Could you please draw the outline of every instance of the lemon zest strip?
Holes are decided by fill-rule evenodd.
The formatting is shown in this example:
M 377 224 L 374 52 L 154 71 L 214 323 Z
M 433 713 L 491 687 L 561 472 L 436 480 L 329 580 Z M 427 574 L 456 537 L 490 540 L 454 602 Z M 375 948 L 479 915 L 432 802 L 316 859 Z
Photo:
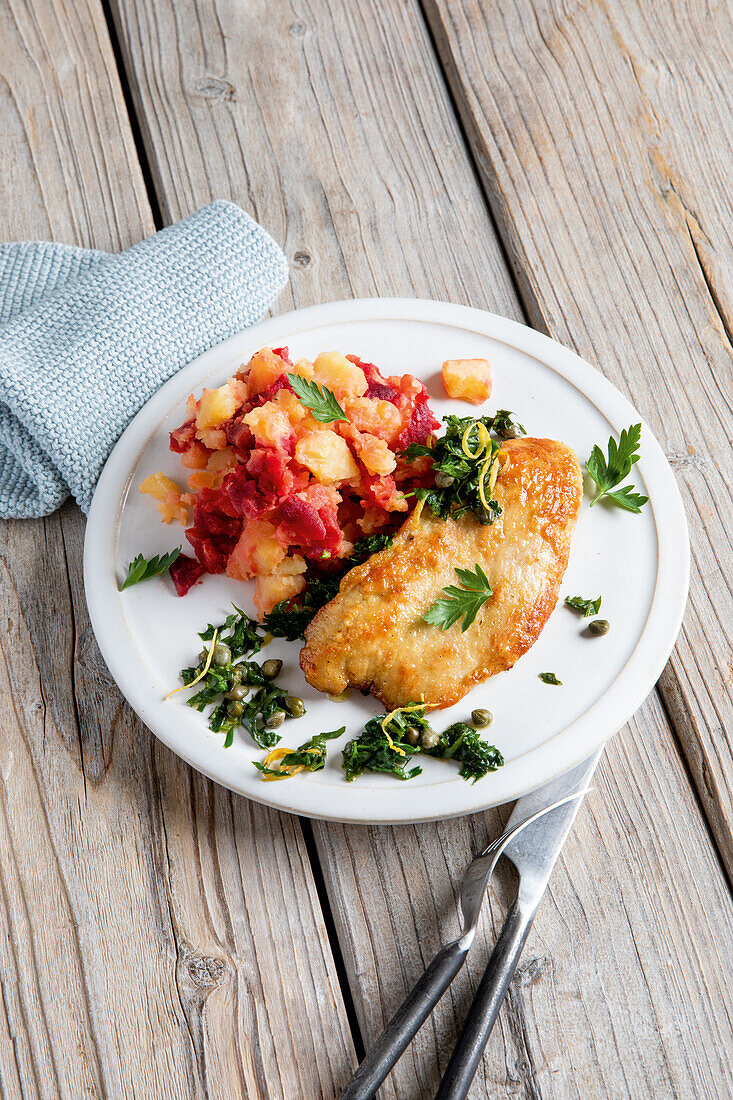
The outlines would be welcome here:
M 488 492 L 489 499 L 491 499 L 499 472 L 505 468 L 499 461 L 500 455 L 507 459 L 506 453 L 501 451 L 492 454 L 492 442 L 490 434 L 485 425 L 478 421 L 473 421 L 464 432 L 461 445 L 463 453 L 471 460 L 478 460 L 484 455 L 486 456 L 481 468 L 478 481 L 478 490 L 481 503 L 485 509 L 489 510 L 489 502 L 486 495 L 485 486 L 487 475 L 489 479 Z M 478 437 L 476 451 L 471 451 L 468 441 L 470 433 L 476 425 Z
M 462 439 L 462 449 L 464 454 L 469 458 L 473 460 L 480 458 L 483 453 L 491 447 L 491 437 L 485 425 L 478 421 L 473 421 L 464 432 Z M 468 437 L 474 426 L 477 428 L 478 439 L 476 452 L 472 452 L 468 444 Z
M 291 765 L 279 770 L 280 774 L 274 775 L 268 775 L 260 773 L 262 781 L 276 781 L 284 779 L 306 769 L 304 764 L 298 765 Z M 272 763 L 276 763 L 294 751 L 286 746 L 279 746 L 269 751 L 263 762 L 265 767 L 270 767 Z
M 207 659 L 201 672 L 189 683 L 174 689 L 165 696 L 165 702 L 174 695 L 186 688 L 190 688 L 204 678 L 210 669 L 217 640 L 217 636 L 219 632 L 219 627 L 214 632 L 209 650 L 207 655 Z
M 489 484 L 489 495 L 493 496 L 494 489 L 499 473 L 505 472 L 509 464 L 509 456 L 506 451 L 500 451 L 497 454 L 491 468 Z

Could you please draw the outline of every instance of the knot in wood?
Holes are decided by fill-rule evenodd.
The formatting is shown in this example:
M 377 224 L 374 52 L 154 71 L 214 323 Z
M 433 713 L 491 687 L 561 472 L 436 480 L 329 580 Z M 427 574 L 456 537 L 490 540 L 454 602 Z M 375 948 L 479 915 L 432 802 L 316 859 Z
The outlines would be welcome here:
M 227 963 L 219 958 L 191 953 L 186 961 L 186 965 L 191 983 L 198 989 L 209 992 L 218 986 L 221 982 L 227 969 Z
M 206 99 L 212 100 L 229 102 L 235 100 L 236 88 L 231 82 L 223 78 L 207 75 L 194 82 L 192 89 L 194 93 Z
M 546 956 L 541 956 L 530 960 L 525 964 L 518 968 L 516 975 L 516 982 L 520 987 L 525 988 L 534 985 L 543 975 L 548 968 L 552 966 L 551 960 Z
M 312 256 L 307 251 L 301 250 L 295 253 L 293 259 L 294 265 L 302 269 L 305 269 L 309 267 L 313 261 Z

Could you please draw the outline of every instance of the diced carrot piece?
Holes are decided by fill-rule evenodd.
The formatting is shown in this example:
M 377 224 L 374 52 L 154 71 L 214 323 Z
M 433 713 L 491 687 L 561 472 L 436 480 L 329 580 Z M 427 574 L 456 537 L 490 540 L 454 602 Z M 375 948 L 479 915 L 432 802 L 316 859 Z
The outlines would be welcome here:
M 403 427 L 403 420 L 399 410 L 391 401 L 379 400 L 363 397 L 344 399 L 345 411 L 352 425 L 360 431 L 367 432 L 380 437 L 391 443 L 396 439 Z
M 243 419 L 253 433 L 257 442 L 261 446 L 271 446 L 282 447 L 292 433 L 292 427 L 289 419 L 282 407 L 271 400 L 245 414 Z
M 249 365 L 248 385 L 250 394 L 257 394 L 268 388 L 284 373 L 290 371 L 291 367 L 287 364 L 269 348 L 264 348 L 254 354 Z
M 442 376 L 445 389 L 449 397 L 466 401 L 475 404 L 481 404 L 490 397 L 492 390 L 492 380 L 491 367 L 487 359 L 475 358 L 477 359 L 466 359 L 448 360 L 443 363 L 442 370 Z
M 368 433 L 362 433 L 357 444 L 357 452 L 362 463 L 371 474 L 381 475 L 390 474 L 396 467 L 396 459 L 394 454 L 389 448 L 384 440 Z
M 189 469 L 202 469 L 206 468 L 209 458 L 209 454 L 206 448 L 199 442 L 193 441 L 189 447 L 180 455 L 180 459 L 183 466 Z

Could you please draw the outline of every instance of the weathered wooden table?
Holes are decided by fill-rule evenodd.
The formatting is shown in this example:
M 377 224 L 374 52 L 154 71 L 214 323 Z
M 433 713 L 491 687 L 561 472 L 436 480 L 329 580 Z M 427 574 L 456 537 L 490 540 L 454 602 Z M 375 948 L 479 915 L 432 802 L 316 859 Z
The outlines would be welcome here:
M 468 303 L 526 321 L 577 349 L 627 393 L 654 428 L 678 475 L 690 522 L 693 568 L 690 602 L 679 644 L 655 692 L 607 750 L 597 781 L 559 863 L 471 1096 L 548 1098 L 733 1096 L 733 814 L 731 537 L 733 325 L 733 23 L 723 4 L 707 0 L 147 0 L 4 0 L 0 6 L 0 225 L 4 239 L 44 238 L 119 250 L 217 196 L 237 200 L 285 245 L 292 277 L 278 310 L 352 296 L 417 295 Z M 456 885 L 469 859 L 503 819 L 498 813 L 414 828 L 341 827 L 303 821 L 263 809 L 212 785 L 161 747 L 122 702 L 91 636 L 81 585 L 83 517 L 70 505 L 44 522 L 6 523 L 2 531 L 2 664 L 0 674 L 0 1090 L 5 1097 L 330 1099 L 455 922 Z M 432 1097 L 504 911 L 512 881 L 507 876 L 492 893 L 469 965 L 381 1092 L 398 1100 Z

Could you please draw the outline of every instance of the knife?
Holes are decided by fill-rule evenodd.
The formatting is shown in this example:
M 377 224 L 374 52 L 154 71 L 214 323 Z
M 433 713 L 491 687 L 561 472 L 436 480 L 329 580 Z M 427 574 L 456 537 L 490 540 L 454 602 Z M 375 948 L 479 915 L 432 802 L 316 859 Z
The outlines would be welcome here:
M 508 914 L 477 991 L 464 1026 L 442 1080 L 435 1100 L 465 1100 L 514 972 L 551 873 L 583 800 L 578 798 L 557 807 L 512 836 L 502 852 L 514 865 L 520 875 L 518 894 Z M 567 796 L 587 788 L 602 753 L 602 748 L 585 761 L 561 777 L 546 784 L 518 800 L 507 824 L 508 832 L 546 806 L 552 805 Z

